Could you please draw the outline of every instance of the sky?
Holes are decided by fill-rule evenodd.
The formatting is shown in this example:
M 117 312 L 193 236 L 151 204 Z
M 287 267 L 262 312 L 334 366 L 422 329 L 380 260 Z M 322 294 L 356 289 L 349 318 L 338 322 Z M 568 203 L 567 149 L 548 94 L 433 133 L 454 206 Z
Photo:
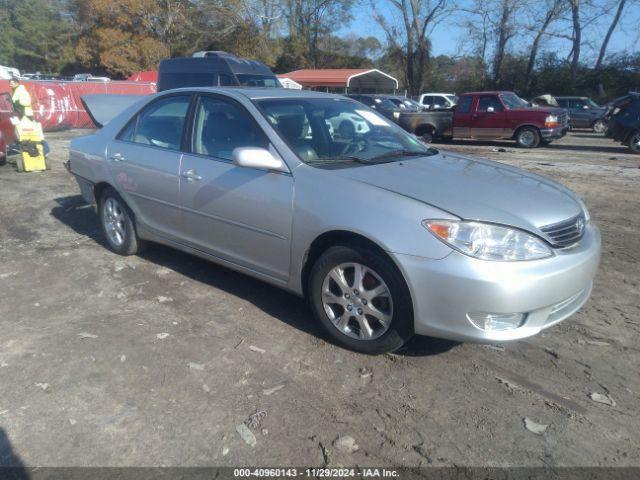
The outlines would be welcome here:
M 607 54 L 624 51 L 632 52 L 640 50 L 640 30 L 638 26 L 640 22 L 640 2 L 628 2 L 620 22 L 609 43 Z M 455 24 L 460 22 L 462 13 L 450 16 L 437 26 L 432 34 L 432 54 L 436 56 L 442 54 L 455 56 L 464 53 L 464 30 Z M 355 7 L 351 24 L 342 28 L 339 34 L 353 34 L 359 36 L 376 36 L 383 44 L 386 40 L 384 32 L 371 13 L 370 0 L 361 0 L 361 4 Z M 585 43 L 581 57 L 584 61 L 594 61 L 597 56 L 601 42 L 615 13 L 613 8 L 608 14 L 604 15 L 584 30 L 583 35 Z M 541 49 L 555 51 L 562 57 L 566 57 L 571 49 L 570 41 L 562 39 L 555 39 L 547 37 Z M 390 18 L 400 19 L 387 0 L 373 0 L 377 10 Z M 530 45 L 530 40 L 524 35 L 516 37 L 515 45 L 517 50 L 526 51 Z M 571 35 L 571 23 L 557 23 L 555 28 L 564 30 L 567 35 Z M 605 4 L 608 0 L 598 0 Z M 463 3 L 469 0 L 462 0 Z

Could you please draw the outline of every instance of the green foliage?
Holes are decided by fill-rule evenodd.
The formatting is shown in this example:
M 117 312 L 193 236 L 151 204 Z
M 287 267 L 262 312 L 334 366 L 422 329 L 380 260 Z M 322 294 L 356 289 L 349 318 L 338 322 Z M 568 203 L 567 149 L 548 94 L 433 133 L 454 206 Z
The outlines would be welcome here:
M 63 64 L 69 60 L 70 49 L 69 24 L 59 9 L 53 10 L 57 3 L 44 0 L 3 0 L 0 4 L 0 30 L 3 38 L 0 44 L 0 63 L 18 68 L 29 72 L 40 71 L 45 72 L 58 71 Z

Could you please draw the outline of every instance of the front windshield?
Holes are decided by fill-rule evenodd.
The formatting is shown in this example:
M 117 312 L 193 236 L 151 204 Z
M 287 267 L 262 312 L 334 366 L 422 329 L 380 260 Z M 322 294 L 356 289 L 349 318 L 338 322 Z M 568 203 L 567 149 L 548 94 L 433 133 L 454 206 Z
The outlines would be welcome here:
M 458 101 L 459 97 L 455 95 L 447 95 L 446 97 L 451 101 L 453 105 L 456 105 Z
M 506 94 L 502 94 L 501 97 L 503 103 L 507 109 L 529 108 L 529 103 L 522 99 L 514 93 L 508 93 Z
M 276 77 L 271 76 L 248 74 L 236 74 L 236 75 L 241 86 L 254 87 L 281 87 Z
M 598 109 L 602 107 L 596 103 L 592 100 L 588 98 L 585 101 L 586 104 L 591 108 Z
M 338 98 L 294 98 L 292 99 L 263 99 L 255 102 L 272 126 L 304 163 L 318 165 L 348 166 L 354 164 L 377 163 L 400 160 L 406 156 L 434 155 L 437 151 L 428 147 L 415 137 L 409 134 L 393 123 L 359 103 L 351 100 Z

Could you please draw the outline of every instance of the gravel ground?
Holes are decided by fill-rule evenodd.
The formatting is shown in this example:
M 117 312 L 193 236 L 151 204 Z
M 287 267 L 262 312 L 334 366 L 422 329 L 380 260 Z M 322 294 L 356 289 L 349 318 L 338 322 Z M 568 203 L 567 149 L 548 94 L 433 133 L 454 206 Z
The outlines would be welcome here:
M 44 173 L 18 174 L 10 162 L 0 172 L 0 465 L 21 462 L 27 466 L 296 465 L 640 466 L 640 352 L 640 205 L 638 192 L 640 157 L 628 154 L 625 148 L 588 132 L 573 133 L 548 147 L 532 151 L 516 149 L 510 142 L 481 143 L 453 142 L 439 147 L 494 159 L 560 180 L 584 197 L 603 235 L 603 256 L 592 299 L 577 315 L 534 338 L 504 345 L 483 346 L 416 337 L 401 353 L 374 357 L 355 354 L 328 343 L 314 323 L 303 301 L 280 290 L 194 257 L 159 246 L 138 257 L 119 258 L 104 247 L 93 210 L 83 203 L 74 181 L 64 168 L 69 138 L 82 132 L 49 133 L 54 170 Z M 247 444 L 235 428 L 257 412 L 254 425 L 255 447 Z

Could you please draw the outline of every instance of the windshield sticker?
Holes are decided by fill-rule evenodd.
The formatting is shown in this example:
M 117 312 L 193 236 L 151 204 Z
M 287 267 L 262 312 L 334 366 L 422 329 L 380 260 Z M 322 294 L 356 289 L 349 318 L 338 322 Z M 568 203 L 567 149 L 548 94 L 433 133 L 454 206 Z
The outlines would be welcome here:
M 371 112 L 362 110 L 354 110 L 361 116 L 372 124 L 376 126 L 391 126 L 387 121 L 375 114 Z

